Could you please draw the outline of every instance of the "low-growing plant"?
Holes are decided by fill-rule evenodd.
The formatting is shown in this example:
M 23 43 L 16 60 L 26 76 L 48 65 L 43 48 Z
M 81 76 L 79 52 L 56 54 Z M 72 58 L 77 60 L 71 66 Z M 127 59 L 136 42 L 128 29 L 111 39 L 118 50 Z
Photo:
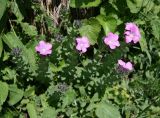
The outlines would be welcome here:
M 158 118 L 160 115 L 160 93 L 159 66 L 160 56 L 159 51 L 160 47 L 159 43 L 160 23 L 160 9 L 158 0 L 94 0 L 48 0 L 44 1 L 34 0 L 23 1 L 15 0 L 0 0 L 0 56 L 1 60 L 0 73 L 0 117 L 5 118 L 94 118 Z

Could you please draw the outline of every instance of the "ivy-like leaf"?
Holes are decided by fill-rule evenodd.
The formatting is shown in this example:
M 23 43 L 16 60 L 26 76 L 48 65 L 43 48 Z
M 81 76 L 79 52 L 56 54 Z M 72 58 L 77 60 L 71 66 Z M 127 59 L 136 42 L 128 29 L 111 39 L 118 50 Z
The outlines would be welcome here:
M 88 20 L 84 20 L 82 27 L 79 29 L 79 31 L 82 37 L 83 36 L 87 36 L 89 39 L 89 43 L 90 41 L 91 45 L 95 45 L 93 44 L 97 43 L 97 39 L 101 30 L 101 27 L 99 23 L 95 18 L 92 18 Z
M 121 118 L 121 116 L 117 108 L 111 104 L 103 101 L 104 102 L 99 103 L 97 106 L 96 111 L 96 115 L 100 118 Z

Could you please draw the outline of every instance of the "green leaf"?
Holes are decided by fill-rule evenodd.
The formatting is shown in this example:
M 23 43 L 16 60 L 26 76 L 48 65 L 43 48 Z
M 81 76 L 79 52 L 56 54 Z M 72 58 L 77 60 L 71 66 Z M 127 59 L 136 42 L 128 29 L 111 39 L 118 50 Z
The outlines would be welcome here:
M 0 19 L 1 19 L 7 7 L 7 4 L 8 0 L 0 0 Z
M 91 45 L 95 45 L 93 44 L 97 43 L 97 39 L 101 30 L 101 27 L 99 23 L 95 18 L 92 18 L 88 20 L 84 20 L 82 27 L 79 29 L 79 31 L 81 35 L 81 36 L 85 36 L 88 37 L 91 44 Z
M 35 87 L 28 87 L 24 93 L 24 97 L 29 97 L 35 95 Z
M 56 118 L 57 115 L 55 109 L 51 107 L 49 107 L 43 111 L 43 113 L 42 118 Z
M 11 10 L 17 18 L 18 21 L 22 21 L 24 18 L 19 8 L 17 3 L 15 2 L 11 2 Z
M 1 82 L 0 80 L 0 106 L 3 105 L 4 101 L 5 102 L 8 95 L 8 84 L 4 83 L 6 82 Z
M 62 97 L 63 103 L 62 107 L 64 107 L 62 108 L 66 107 L 66 106 L 71 104 L 71 102 L 72 104 L 76 96 L 76 94 L 74 90 L 70 88 L 65 94 L 63 98 Z
M 154 19 L 156 20 L 151 20 L 152 33 L 159 42 L 160 36 L 160 19 Z
M 37 118 L 36 108 L 35 107 L 35 103 L 28 103 L 26 108 L 27 108 L 28 113 L 30 118 Z
M 27 49 L 23 44 L 17 35 L 13 32 L 10 32 L 6 34 L 3 36 L 3 41 L 8 45 L 10 49 L 16 48 L 18 47 L 24 51 L 22 53 L 24 61 L 30 65 L 30 67 L 31 71 L 32 71 L 34 72 L 37 68 L 36 61 L 35 50 L 31 48 L 29 48 Z
M 0 38 L 0 57 L 1 57 L 3 49 L 3 44 L 1 36 Z
M 29 35 L 30 36 L 36 36 L 38 34 L 37 29 L 35 26 L 31 25 L 30 25 L 27 23 L 25 23 L 21 22 L 20 24 L 25 34 Z
M 103 101 L 104 102 L 99 103 L 97 106 L 96 111 L 96 115 L 100 118 L 121 118 L 121 116 L 117 108 L 111 104 Z
M 111 17 L 107 17 L 103 15 L 100 15 L 96 17 L 96 18 L 102 26 L 106 35 L 110 32 L 114 32 L 117 26 L 117 22 L 115 18 Z
M 74 8 L 83 8 L 96 7 L 101 3 L 101 0 L 70 0 L 70 6 Z
M 131 13 L 137 13 L 142 9 L 140 8 L 144 8 L 144 12 L 148 12 L 148 11 L 152 10 L 152 9 L 154 6 L 155 5 L 153 1 L 149 0 L 127 0 L 126 3 L 127 1 L 127 5 L 129 8 Z
M 17 35 L 13 33 L 15 32 L 10 32 L 6 34 L 2 37 L 4 42 L 8 45 L 10 49 L 12 49 L 16 47 L 23 48 L 24 48 L 24 46 L 20 39 L 16 36 Z
M 127 5 L 129 8 L 131 13 L 139 13 L 137 12 L 141 9 L 137 6 L 140 6 L 138 5 L 142 3 L 139 3 L 142 1 L 140 0 L 127 0 L 126 3 L 127 1 Z M 139 1 L 139 2 L 138 3 L 138 1 Z
M 144 52 L 148 50 L 147 41 L 146 43 L 145 34 L 142 29 L 141 31 L 141 38 L 139 42 L 140 44 L 141 50 Z
M 143 30 L 139 31 L 141 32 L 141 37 L 140 41 L 139 41 L 142 52 L 145 52 L 147 55 L 150 62 L 151 64 L 152 59 L 150 53 L 149 54 L 147 43 L 145 37 L 145 32 L 144 34 Z
M 8 102 L 10 106 L 12 106 L 19 102 L 22 98 L 23 96 L 23 92 L 24 94 L 23 90 L 19 89 L 18 89 L 16 85 L 10 85 L 9 88 L 9 101 Z

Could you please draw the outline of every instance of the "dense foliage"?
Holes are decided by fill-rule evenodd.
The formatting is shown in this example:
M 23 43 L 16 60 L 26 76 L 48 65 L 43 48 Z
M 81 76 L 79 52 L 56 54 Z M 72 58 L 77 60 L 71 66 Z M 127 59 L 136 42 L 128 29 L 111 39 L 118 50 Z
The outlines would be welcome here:
M 0 117 L 3 118 L 90 118 L 158 118 L 160 117 L 160 39 L 160 0 L 69 0 L 0 0 L 0 86 Z M 125 41 L 125 25 L 128 23 L 134 23 L 139 28 L 141 35 L 140 41 L 127 43 Z M 110 43 L 104 41 L 105 37 L 111 32 L 118 35 L 120 44 L 117 42 L 115 47 L 110 48 Z M 119 68 L 118 64 L 118 60 L 122 60 L 133 64 L 134 70 L 127 65 L 124 69 L 131 69 L 129 71 Z M 83 37 L 84 41 L 90 40 L 85 47 L 77 47 L 79 43 L 77 37 Z M 42 52 L 40 42 L 47 47 L 47 52 Z

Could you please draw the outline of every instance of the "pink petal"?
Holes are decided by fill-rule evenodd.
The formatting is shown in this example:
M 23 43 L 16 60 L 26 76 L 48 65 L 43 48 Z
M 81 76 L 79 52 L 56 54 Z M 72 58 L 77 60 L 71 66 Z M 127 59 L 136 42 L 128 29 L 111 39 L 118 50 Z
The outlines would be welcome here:
M 117 47 L 114 45 L 110 45 L 108 46 L 112 49 L 115 49 Z
M 125 39 L 126 43 L 130 43 L 132 40 L 133 39 L 129 36 L 126 36 Z
M 118 60 L 118 64 L 122 66 L 123 68 L 125 66 L 125 62 L 121 60 Z
M 45 46 L 46 44 L 46 42 L 42 40 L 42 41 L 39 42 L 39 46 Z
M 113 43 L 115 46 L 119 47 L 120 45 L 119 41 L 117 41 Z
M 134 44 L 135 43 L 139 42 L 140 38 L 138 37 L 134 37 L 133 40 Z
M 81 51 L 81 47 L 82 46 L 78 45 L 76 47 L 77 50 Z
M 49 50 L 48 49 L 47 54 L 51 54 L 52 52 L 52 50 Z
M 131 62 L 127 62 L 125 66 L 125 68 L 131 71 L 132 69 L 133 71 L 133 66 Z
M 48 43 L 46 45 L 46 49 L 51 49 L 52 48 L 52 44 Z
M 36 46 L 35 49 L 37 52 L 40 51 L 39 46 Z
M 87 49 L 86 48 L 82 48 L 82 51 L 83 53 L 87 51 Z

